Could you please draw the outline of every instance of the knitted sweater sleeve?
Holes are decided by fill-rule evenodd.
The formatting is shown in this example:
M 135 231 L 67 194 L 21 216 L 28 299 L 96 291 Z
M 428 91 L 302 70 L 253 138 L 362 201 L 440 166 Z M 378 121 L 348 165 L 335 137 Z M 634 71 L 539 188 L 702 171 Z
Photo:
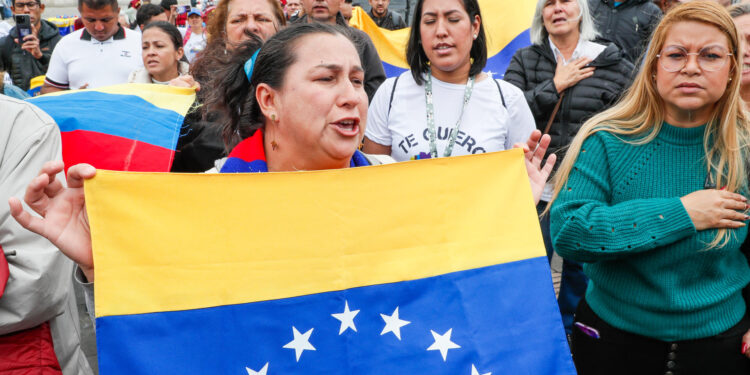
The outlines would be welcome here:
M 697 232 L 679 197 L 634 199 L 611 204 L 611 199 L 614 186 L 611 172 L 616 168 L 627 168 L 628 164 L 614 167 L 611 159 L 628 160 L 627 153 L 632 150 L 626 144 L 620 149 L 607 151 L 609 145 L 613 149 L 614 137 L 597 132 L 585 141 L 567 181 L 551 208 L 551 233 L 555 250 L 564 258 L 582 262 L 592 262 L 619 259 L 674 243 Z

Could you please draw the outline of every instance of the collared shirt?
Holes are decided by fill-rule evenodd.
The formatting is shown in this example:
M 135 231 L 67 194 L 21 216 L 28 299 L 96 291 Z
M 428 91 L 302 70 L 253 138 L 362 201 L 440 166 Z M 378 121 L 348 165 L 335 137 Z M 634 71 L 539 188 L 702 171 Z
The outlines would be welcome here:
M 140 34 L 124 29 L 120 27 L 114 36 L 104 41 L 99 41 L 92 37 L 85 28 L 65 36 L 58 44 L 53 52 L 45 79 L 45 83 L 61 89 L 77 89 L 88 83 L 88 89 L 123 83 L 126 83 L 131 72 L 143 66 L 141 52 L 141 39 Z
M 560 58 L 562 58 L 563 65 L 567 65 L 568 63 L 581 57 L 585 57 L 594 60 L 600 53 L 606 49 L 606 46 L 579 38 L 579 41 L 570 59 L 566 59 L 550 38 L 548 40 L 556 61 Z

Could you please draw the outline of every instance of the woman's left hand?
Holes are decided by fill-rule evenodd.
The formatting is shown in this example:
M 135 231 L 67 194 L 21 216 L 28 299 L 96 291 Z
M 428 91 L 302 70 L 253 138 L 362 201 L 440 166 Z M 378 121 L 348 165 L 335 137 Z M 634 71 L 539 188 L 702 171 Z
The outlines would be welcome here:
M 513 148 L 523 148 L 525 156 L 525 163 L 530 183 L 535 204 L 539 203 L 543 191 L 546 183 L 551 173 L 557 158 L 555 154 L 549 154 L 543 168 L 541 165 L 551 140 L 550 136 L 546 134 L 544 135 L 538 130 L 534 130 L 530 136 L 526 143 L 516 143 Z
M 741 350 L 742 352 L 746 357 L 750 358 L 750 329 L 743 337 Z
M 183 75 L 169 81 L 169 86 L 177 87 L 194 88 L 198 91 L 200 91 L 200 84 L 194 80 L 194 78 L 190 75 Z

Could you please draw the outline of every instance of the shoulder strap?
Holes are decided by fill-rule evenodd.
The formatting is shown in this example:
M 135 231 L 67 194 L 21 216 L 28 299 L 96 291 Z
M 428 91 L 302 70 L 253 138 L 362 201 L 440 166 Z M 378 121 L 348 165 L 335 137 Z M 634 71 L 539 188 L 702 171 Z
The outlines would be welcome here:
M 187 43 L 191 36 L 191 30 L 189 27 L 188 30 L 186 32 L 183 43 L 183 47 Z
M 394 96 L 395 91 L 400 75 L 399 75 L 395 78 L 394 82 L 390 96 L 389 103 L 388 111 L 388 115 L 389 117 L 390 113 Z
M 496 79 L 492 78 L 494 82 L 495 82 L 499 92 L 501 99 L 502 104 L 504 108 L 508 108 L 507 107 L 503 93 L 501 87 L 499 83 Z

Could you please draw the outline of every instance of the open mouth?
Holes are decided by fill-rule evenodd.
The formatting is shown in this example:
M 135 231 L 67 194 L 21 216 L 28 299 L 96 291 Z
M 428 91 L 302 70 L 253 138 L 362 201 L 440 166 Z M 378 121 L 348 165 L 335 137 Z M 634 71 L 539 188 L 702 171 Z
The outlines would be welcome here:
M 564 17 L 556 17 L 558 18 L 553 18 L 552 23 L 555 24 L 563 24 L 567 22 L 567 19 Z
M 350 137 L 359 135 L 359 119 L 355 118 L 346 118 L 332 123 L 335 129 L 342 135 Z

